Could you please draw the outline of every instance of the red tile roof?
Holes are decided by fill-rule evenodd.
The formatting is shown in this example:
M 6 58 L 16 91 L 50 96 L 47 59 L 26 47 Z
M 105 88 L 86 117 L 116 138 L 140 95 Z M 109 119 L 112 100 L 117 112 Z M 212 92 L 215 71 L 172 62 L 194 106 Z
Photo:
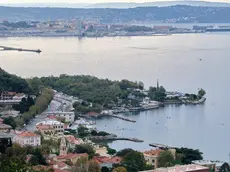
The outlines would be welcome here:
M 78 145 L 81 144 L 80 140 L 71 135 L 67 136 L 66 135 L 66 140 L 70 143 Z
M 70 172 L 66 170 L 54 169 L 54 172 Z
M 163 150 L 159 149 L 155 149 L 153 150 L 145 151 L 144 154 L 155 156 L 159 156 L 162 151 L 163 153 Z
M 86 157 L 89 155 L 87 153 L 77 154 L 69 153 L 66 155 L 58 156 L 55 158 L 60 159 L 67 159 L 67 160 L 75 158 L 80 156 L 81 157 Z
M 99 156 L 101 157 L 96 157 L 92 158 L 97 162 L 101 164 L 106 163 L 108 163 L 117 164 L 121 162 L 121 158 L 119 157 L 115 157 L 109 158 L 111 157 L 107 157 Z
M 34 137 L 38 136 L 38 135 L 32 132 L 26 131 L 23 132 L 17 136 L 21 137 Z
M 56 167 L 54 166 L 57 165 L 57 169 L 64 168 L 65 167 L 69 167 L 66 163 L 62 162 L 57 162 L 56 164 L 55 163 L 53 167 Z

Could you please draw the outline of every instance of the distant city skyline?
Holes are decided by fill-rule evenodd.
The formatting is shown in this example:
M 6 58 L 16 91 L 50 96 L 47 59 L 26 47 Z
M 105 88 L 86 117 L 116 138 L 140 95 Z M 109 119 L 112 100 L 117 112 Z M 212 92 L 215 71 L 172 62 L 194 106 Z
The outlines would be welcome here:
M 78 0 L 9 0 L 0 0 L 0 4 L 5 4 L 22 3 L 40 3 L 38 4 L 45 3 L 105 3 L 120 2 L 134 2 L 139 3 L 148 2 L 152 2 L 169 1 L 176 1 L 174 0 L 111 0 L 113 1 L 109 0 Z M 217 2 L 229 2 L 230 4 L 230 0 L 206 0 L 204 1 Z

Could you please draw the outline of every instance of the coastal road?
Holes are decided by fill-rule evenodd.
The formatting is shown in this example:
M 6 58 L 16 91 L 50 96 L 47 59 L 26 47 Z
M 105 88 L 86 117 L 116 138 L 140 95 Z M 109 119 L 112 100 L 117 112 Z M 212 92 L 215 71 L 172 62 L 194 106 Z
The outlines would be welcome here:
M 46 113 L 46 112 L 50 112 L 55 111 L 64 105 L 61 105 L 63 104 L 54 100 L 52 100 L 49 106 L 49 108 L 42 113 L 38 115 L 33 119 L 31 120 L 29 124 L 24 127 L 23 130 L 26 130 L 34 132 L 36 129 L 36 124 L 40 122 L 45 120 L 47 116 Z

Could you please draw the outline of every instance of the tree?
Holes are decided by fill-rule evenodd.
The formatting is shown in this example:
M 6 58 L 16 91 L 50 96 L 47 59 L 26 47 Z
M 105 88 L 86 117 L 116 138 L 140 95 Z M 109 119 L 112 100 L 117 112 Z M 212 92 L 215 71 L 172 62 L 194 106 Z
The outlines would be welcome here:
M 101 168 L 101 172 L 110 172 L 110 169 L 108 167 L 104 166 Z
M 91 172 L 101 172 L 101 167 L 100 166 L 96 161 L 92 160 L 90 161 L 89 162 L 89 166 L 88 171 Z
M 222 166 L 220 168 L 219 172 L 230 172 L 230 168 L 228 164 L 229 163 L 224 162 L 226 163 L 222 164 Z
M 159 167 L 169 167 L 173 166 L 173 163 L 174 159 L 172 153 L 169 151 L 162 151 L 159 156 L 159 160 L 158 158 L 159 163 Z
M 79 145 L 76 145 L 74 150 L 72 150 L 76 153 L 87 153 L 88 154 L 90 159 L 95 155 L 95 151 L 91 145 L 87 144 L 83 144 Z
M 3 123 L 9 125 L 14 129 L 15 129 L 17 125 L 13 117 L 9 116 L 11 117 L 4 118 Z
M 116 154 L 117 151 L 116 150 L 109 147 L 107 147 L 107 152 L 109 155 L 113 155 Z
M 201 98 L 202 97 L 206 94 L 205 90 L 201 89 L 199 89 L 198 94 Z
M 118 167 L 116 168 L 111 172 L 127 172 L 126 168 L 122 167 Z
M 101 170 L 100 166 L 97 162 L 93 160 L 89 161 L 85 159 L 84 160 L 80 160 L 75 164 L 72 166 L 71 171 L 72 172 L 101 172 Z
M 88 128 L 85 127 L 81 125 L 78 127 L 78 136 L 82 138 L 88 136 L 89 135 L 89 131 Z
M 201 160 L 203 159 L 202 155 L 203 153 L 198 150 L 195 150 L 187 148 L 176 148 L 177 155 L 179 153 L 184 155 L 181 158 L 181 162 L 184 164 L 190 164 L 193 162 L 191 161 L 197 160 Z
M 130 148 L 125 148 L 127 149 L 123 149 L 117 152 L 116 156 L 123 157 L 124 157 L 129 153 L 133 151 L 134 151 L 134 150 Z
M 144 156 L 141 152 L 133 151 L 130 152 L 124 157 L 122 161 L 122 165 L 124 165 L 128 171 L 133 172 L 144 170 L 145 170 L 146 160 L 145 162 Z
M 31 156 L 28 162 L 29 164 L 34 165 L 32 166 L 38 165 L 38 158 L 37 157 L 33 155 L 34 156 Z

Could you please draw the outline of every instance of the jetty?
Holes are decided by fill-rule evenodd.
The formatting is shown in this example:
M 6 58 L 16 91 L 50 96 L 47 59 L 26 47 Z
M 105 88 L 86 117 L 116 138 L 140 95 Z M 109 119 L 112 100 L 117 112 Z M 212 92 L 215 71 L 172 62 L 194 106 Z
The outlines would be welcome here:
M 92 136 L 87 138 L 93 141 L 111 141 L 122 140 L 134 142 L 141 143 L 139 142 L 143 142 L 145 141 L 135 138 L 130 138 L 120 137 L 112 136 L 108 135 L 110 136 Z
M 167 145 L 155 143 L 151 143 L 150 145 L 149 143 L 149 146 L 162 149 L 170 149 L 175 148 Z
M 126 121 L 134 123 L 136 123 L 136 121 L 129 118 L 117 115 L 113 114 L 101 114 L 98 116 L 108 116 L 120 119 Z
M 3 51 L 16 51 L 23 52 L 21 51 L 30 52 L 40 53 L 43 52 L 39 49 L 35 50 L 31 49 L 28 49 L 16 48 L 4 46 L 0 46 L 0 47 L 2 50 Z

